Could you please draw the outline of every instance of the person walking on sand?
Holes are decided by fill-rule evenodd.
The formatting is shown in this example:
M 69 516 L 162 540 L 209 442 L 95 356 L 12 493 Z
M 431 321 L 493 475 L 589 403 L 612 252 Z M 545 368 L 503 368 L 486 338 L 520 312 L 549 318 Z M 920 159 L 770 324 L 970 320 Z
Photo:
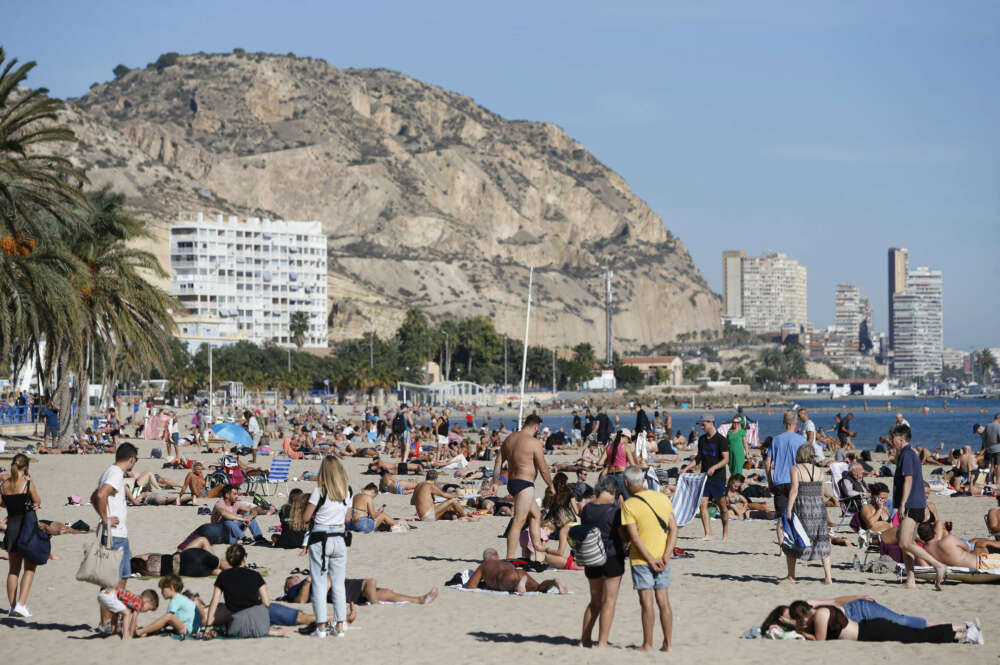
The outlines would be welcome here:
M 23 528 L 33 528 L 32 523 L 38 524 L 34 513 L 41 505 L 37 487 L 32 483 L 29 468 L 29 460 L 27 456 L 19 453 L 12 460 L 9 478 L 0 485 L 0 506 L 6 509 L 8 516 L 2 544 L 2 548 L 8 552 L 9 568 L 7 579 L 7 594 L 10 605 L 9 617 L 27 618 L 32 616 L 26 605 L 36 571 L 36 564 L 26 558 L 18 550 L 17 541 Z M 20 595 L 17 594 L 20 580 Z
M 774 497 L 775 512 L 777 516 L 777 541 L 780 555 L 784 534 L 780 517 L 787 511 L 791 480 L 790 475 L 792 467 L 796 465 L 796 456 L 799 449 L 805 441 L 804 437 L 795 431 L 797 420 L 795 412 L 790 410 L 784 413 L 783 421 L 786 431 L 774 437 L 771 444 L 766 453 L 765 468 L 769 490 Z
M 515 559 L 520 545 L 520 535 L 527 521 L 531 541 L 537 552 L 543 552 L 545 548 L 541 540 L 540 529 L 540 511 L 535 499 L 534 484 L 539 473 L 548 488 L 552 488 L 552 482 L 542 446 L 536 438 L 542 419 L 534 413 L 525 419 L 522 429 L 507 437 L 502 446 L 496 460 L 492 477 L 491 495 L 495 497 L 498 489 L 497 481 L 500 477 L 504 462 L 508 465 L 508 492 L 514 501 L 514 514 L 507 535 L 507 559 Z
M 639 596 L 643 634 L 643 643 L 639 651 L 652 651 L 654 631 L 654 601 L 659 610 L 663 641 L 661 651 L 671 651 L 672 621 L 673 617 L 668 595 L 670 576 L 670 561 L 676 544 L 678 527 L 673 512 L 672 503 L 666 495 L 643 487 L 644 473 L 638 466 L 629 466 L 624 473 L 625 483 L 631 496 L 623 505 L 621 511 L 621 523 L 626 530 L 631 544 L 630 562 L 633 585 Z
M 698 452 L 692 460 L 680 473 L 687 473 L 700 463 L 701 471 L 707 476 L 700 505 L 700 510 L 704 533 L 703 540 L 712 540 L 709 511 L 709 501 L 716 502 L 723 525 L 723 541 L 728 539 L 728 516 L 726 478 L 726 471 L 729 459 L 729 440 L 716 429 L 713 415 L 707 414 L 701 417 L 699 423 L 704 432 L 698 439 Z
M 98 486 L 91 495 L 90 500 L 105 530 L 109 530 L 112 537 L 112 548 L 124 550 L 119 573 L 120 581 L 116 588 L 101 589 L 97 597 L 101 608 L 100 625 L 97 632 L 111 634 L 111 618 L 127 609 L 118 597 L 118 590 L 124 591 L 128 578 L 132 573 L 130 564 L 131 556 L 130 544 L 128 539 L 126 489 L 124 483 L 125 473 L 131 471 L 137 461 L 138 451 L 134 445 L 124 441 L 116 450 L 115 463 L 107 468 L 101 476 Z
M 796 464 L 790 472 L 791 483 L 785 517 L 791 522 L 793 514 L 798 518 L 811 542 L 810 546 L 800 550 L 784 548 L 787 566 L 787 576 L 778 580 L 778 583 L 796 583 L 795 576 L 796 561 L 821 559 L 824 575 L 824 584 L 832 584 L 830 552 L 831 545 L 826 504 L 825 488 L 822 469 L 816 465 L 815 450 L 812 444 L 807 442 L 802 444 L 796 454 Z

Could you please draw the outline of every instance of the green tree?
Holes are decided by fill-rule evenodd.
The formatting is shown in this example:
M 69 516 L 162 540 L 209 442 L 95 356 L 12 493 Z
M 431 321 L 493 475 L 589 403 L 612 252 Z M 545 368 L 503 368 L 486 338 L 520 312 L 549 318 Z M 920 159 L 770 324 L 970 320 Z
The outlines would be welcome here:
M 573 358 L 576 362 L 584 364 L 592 367 L 596 361 L 595 352 L 593 346 L 589 343 L 580 343 L 573 347 Z
M 289 332 L 293 342 L 297 348 L 301 349 L 306 341 L 306 333 L 308 332 L 310 323 L 308 314 L 303 311 L 295 311 L 290 315 L 289 326 Z
M 122 64 L 118 64 L 113 70 L 113 74 L 115 79 L 119 79 L 125 75 L 131 70 L 126 66 Z
M 705 366 L 700 363 L 686 363 L 683 368 L 683 375 L 685 380 L 690 381 L 696 380 L 704 374 Z
M 978 371 L 978 375 L 981 382 L 985 384 L 989 383 L 991 376 L 991 372 L 997 368 L 997 361 L 992 352 L 989 348 L 983 348 L 978 352 L 975 362 L 975 366 Z
M 614 373 L 618 387 L 635 388 L 641 386 L 645 383 L 645 376 L 638 368 L 632 365 L 616 365 L 614 368 Z

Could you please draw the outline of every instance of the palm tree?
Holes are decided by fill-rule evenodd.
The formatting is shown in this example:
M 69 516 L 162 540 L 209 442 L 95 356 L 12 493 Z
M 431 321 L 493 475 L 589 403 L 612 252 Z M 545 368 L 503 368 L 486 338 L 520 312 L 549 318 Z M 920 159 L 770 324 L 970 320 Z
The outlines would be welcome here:
M 302 311 L 296 311 L 291 314 L 289 324 L 289 331 L 295 345 L 301 350 L 305 342 L 305 336 L 308 331 L 310 324 L 308 314 Z
M 0 349 L 18 372 L 30 356 L 41 360 L 40 345 L 41 340 L 76 336 L 74 320 L 80 313 L 80 305 L 67 281 L 78 268 L 61 241 L 65 233 L 79 228 L 82 194 L 75 185 L 86 182 L 85 176 L 66 159 L 52 153 L 49 149 L 75 141 L 73 132 L 56 124 L 59 101 L 48 98 L 46 89 L 28 90 L 21 87 L 35 63 L 29 62 L 17 67 L 17 60 L 6 61 L 5 51 L 0 47 Z M 52 376 L 42 375 L 44 382 Z
M 989 383 L 991 375 L 991 371 L 997 367 L 997 361 L 989 348 L 983 348 L 978 354 L 976 361 L 976 366 L 978 367 L 981 381 L 984 385 Z
M 145 376 L 152 366 L 163 370 L 172 356 L 171 341 L 175 326 L 171 311 L 178 306 L 172 297 L 146 280 L 144 274 L 166 275 L 153 253 L 134 249 L 129 243 L 150 236 L 143 224 L 123 212 L 124 196 L 105 189 L 87 195 L 86 226 L 80 227 L 66 239 L 74 258 L 84 267 L 83 276 L 75 280 L 76 291 L 87 312 L 75 339 L 90 339 L 91 352 L 63 340 L 53 341 L 51 346 L 62 351 L 61 363 L 69 363 L 77 377 L 88 376 L 91 358 L 101 361 L 108 387 L 113 386 L 116 379 Z M 76 400 L 79 416 L 83 418 L 85 391 L 77 391 Z M 68 440 L 68 417 L 66 427 L 60 434 Z

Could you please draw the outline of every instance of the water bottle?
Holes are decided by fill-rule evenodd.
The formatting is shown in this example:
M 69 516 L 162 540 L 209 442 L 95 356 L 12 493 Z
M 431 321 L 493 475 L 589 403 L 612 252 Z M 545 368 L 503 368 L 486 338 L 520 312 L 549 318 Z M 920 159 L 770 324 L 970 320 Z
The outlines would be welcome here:
M 861 563 L 859 555 L 856 552 L 853 556 L 853 567 L 855 571 L 861 571 Z

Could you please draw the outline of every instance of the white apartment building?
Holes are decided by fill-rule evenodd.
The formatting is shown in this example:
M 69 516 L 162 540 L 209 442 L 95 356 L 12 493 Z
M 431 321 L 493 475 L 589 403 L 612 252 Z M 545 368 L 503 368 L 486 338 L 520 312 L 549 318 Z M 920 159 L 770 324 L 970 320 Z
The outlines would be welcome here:
M 941 373 L 943 344 L 942 272 L 923 267 L 908 271 L 904 292 L 893 296 L 894 353 L 892 371 L 894 378 L 913 379 Z
M 184 215 L 170 230 L 171 291 L 188 311 L 177 318 L 181 338 L 193 346 L 216 339 L 219 345 L 242 339 L 260 344 L 272 341 L 281 346 L 294 346 L 293 336 L 289 329 L 292 313 L 306 312 L 309 322 L 303 347 L 327 347 L 327 241 L 320 222 L 281 221 L 253 218 L 244 220 L 218 215 L 208 219 L 200 212 L 196 216 Z
M 825 355 L 833 362 L 847 369 L 872 369 L 871 348 L 862 353 L 860 349 L 862 326 L 864 324 L 867 341 L 871 341 L 873 322 L 873 312 L 868 298 L 862 294 L 856 285 L 841 283 L 836 285 L 835 294 L 835 311 L 836 321 L 835 332 L 828 343 Z
M 743 319 L 743 259 L 747 256 L 744 251 L 729 250 L 731 251 L 723 251 L 723 306 L 722 315 L 724 319 L 732 321 Z
M 797 327 L 805 326 L 807 322 L 807 270 L 795 260 L 789 258 L 783 253 L 766 253 L 761 256 L 742 258 L 742 279 L 743 285 L 742 308 L 747 331 L 757 334 L 777 331 L 785 324 L 793 324 Z

